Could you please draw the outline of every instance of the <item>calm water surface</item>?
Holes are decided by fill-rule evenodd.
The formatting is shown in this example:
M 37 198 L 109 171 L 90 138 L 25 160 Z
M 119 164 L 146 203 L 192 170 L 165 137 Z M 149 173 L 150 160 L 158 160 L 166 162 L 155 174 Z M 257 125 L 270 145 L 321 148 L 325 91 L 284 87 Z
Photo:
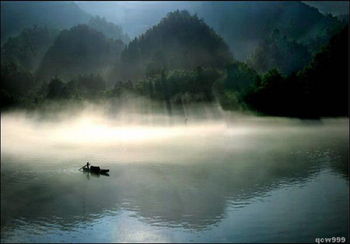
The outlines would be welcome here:
M 319 123 L 283 120 L 261 119 L 254 121 L 236 121 L 166 128 L 153 128 L 94 127 L 88 124 L 86 133 L 74 129 L 74 125 L 58 128 L 54 122 L 28 125 L 28 121 L 6 115 L 2 117 L 1 138 L 1 242 L 227 242 L 313 242 L 318 237 L 348 237 L 349 185 L 348 171 L 349 133 L 347 119 L 325 120 Z M 94 176 L 77 170 L 87 160 L 111 171 L 109 176 Z

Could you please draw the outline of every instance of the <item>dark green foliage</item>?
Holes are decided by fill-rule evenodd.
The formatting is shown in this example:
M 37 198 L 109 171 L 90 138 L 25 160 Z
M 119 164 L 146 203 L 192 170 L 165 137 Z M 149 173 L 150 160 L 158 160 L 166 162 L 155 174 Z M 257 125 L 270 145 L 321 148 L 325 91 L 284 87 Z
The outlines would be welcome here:
M 230 90 L 238 90 L 238 91 L 246 88 L 253 84 L 258 78 L 258 76 L 257 72 L 246 64 L 241 62 L 235 62 L 229 65 L 228 66 L 226 72 L 226 76 L 223 81 L 224 85 L 224 88 Z
M 100 73 L 101 74 L 107 72 L 109 67 L 116 62 L 124 45 L 120 40 L 107 39 L 103 34 L 85 25 L 78 25 L 69 30 L 65 30 L 61 32 L 53 44 L 49 49 L 44 57 L 38 72 L 39 77 L 43 79 L 48 79 L 55 75 L 67 79 L 76 78 L 80 74 Z
M 31 73 L 25 70 L 14 63 L 10 62 L 2 62 L 1 65 L 1 108 L 3 108 L 26 102 L 27 100 L 31 100 L 33 96 L 34 91 L 37 89 L 38 83 L 34 77 Z
M 239 110 L 243 109 L 244 105 L 242 100 L 242 96 L 246 91 L 249 87 L 256 83 L 260 78 L 256 71 L 251 68 L 246 64 L 241 62 L 235 62 L 229 65 L 228 64 L 225 74 L 222 78 L 217 81 L 214 87 L 214 91 L 218 100 L 223 108 L 223 109 L 228 110 Z
M 316 118 L 322 116 L 348 116 L 348 33 L 348 25 L 343 30 L 332 38 L 327 46 L 326 46 L 316 55 L 311 63 L 297 74 L 294 73 L 285 78 L 276 70 L 270 71 L 263 76 L 262 81 L 256 84 L 245 96 L 245 102 L 252 108 L 260 112 L 267 114 L 287 116 L 308 117 Z
M 273 69 L 263 75 L 259 84 L 256 84 L 256 87 L 252 88 L 252 91 L 246 95 L 245 100 L 249 105 L 253 107 L 258 111 L 265 112 L 263 113 L 277 115 L 283 115 L 277 113 L 283 113 L 283 110 L 289 110 L 280 104 L 284 103 L 283 102 L 285 94 L 289 94 L 286 86 L 284 77 L 275 69 Z
M 347 116 L 348 83 L 347 28 L 339 31 L 342 25 L 330 15 L 324 18 L 309 9 L 303 12 L 312 14 L 305 17 L 309 30 L 295 29 L 295 25 L 299 27 L 303 24 L 292 15 L 299 14 L 301 3 L 285 3 L 295 9 L 284 9 L 280 3 L 267 4 L 263 2 L 264 10 L 258 14 L 263 19 L 257 26 L 263 28 L 255 33 L 243 25 L 232 31 L 243 35 L 242 40 L 265 40 L 256 51 L 249 64 L 234 61 L 224 40 L 195 15 L 191 15 L 186 11 L 177 11 L 169 13 L 160 23 L 129 43 L 123 52 L 124 44 L 119 39 L 125 38 L 120 28 L 100 18 L 93 18 L 88 25 L 79 25 L 67 30 L 61 31 L 55 40 L 49 29 L 36 27 L 24 30 L 18 37 L 9 39 L 3 47 L 1 57 L 1 72 L 2 86 L 0 91 L 2 108 L 16 105 L 33 107 L 40 104 L 53 103 L 68 104 L 86 100 L 110 99 L 117 102 L 117 106 L 122 106 L 124 98 L 130 96 L 144 96 L 165 105 L 170 116 L 174 111 L 174 105 L 183 105 L 189 103 L 218 101 L 225 110 L 242 110 L 251 109 L 263 114 L 315 118 L 322 116 Z M 274 22 L 277 17 L 276 8 L 289 22 L 290 26 L 283 20 L 286 27 Z M 47 49 L 35 76 L 31 73 Z M 226 21 L 243 18 L 248 13 L 239 13 Z M 242 11 L 251 3 L 237 3 Z M 254 16 L 251 21 L 247 19 L 246 25 L 250 26 L 257 21 Z M 330 34 L 334 36 L 326 47 L 320 48 L 323 43 L 328 42 Z M 265 34 L 269 32 L 276 28 L 267 39 Z M 311 52 L 319 52 L 310 60 Z M 109 72 L 113 66 L 115 73 Z M 113 90 L 108 88 L 115 83 Z M 330 29 L 329 23 L 334 23 Z M 220 3 L 224 6 L 229 3 Z
M 88 75 L 81 75 L 76 79 L 69 82 L 68 82 L 66 86 L 70 92 L 71 96 L 71 97 L 90 98 L 94 98 L 99 95 L 101 95 L 103 91 L 105 91 L 106 87 L 106 83 L 105 82 L 100 75 L 95 75 L 92 74 Z
M 36 69 L 48 48 L 53 42 L 58 33 L 56 30 L 50 30 L 45 27 L 41 27 L 33 26 L 35 27 L 24 29 L 18 36 L 9 38 L 4 44 L 1 49 L 1 58 L 2 62 L 12 62 L 17 64 L 28 70 L 33 71 Z
M 325 110 L 330 116 L 348 115 L 348 35 L 348 25 L 344 28 L 330 40 L 329 44 L 322 49 L 315 57 L 312 63 L 302 71 L 300 75 L 299 75 L 302 82 L 308 86 L 306 87 L 315 93 L 310 95 L 317 102 L 317 106 L 314 108 L 318 114 L 322 114 Z
M 104 18 L 97 16 L 92 18 L 91 18 L 89 22 L 88 23 L 89 26 L 94 29 L 103 33 L 107 38 L 111 38 L 116 40 L 120 40 L 124 42 L 125 43 L 129 43 L 130 39 L 127 34 L 123 33 L 123 31 L 121 27 L 110 22 L 107 22 Z
M 92 99 L 97 97 L 101 97 L 106 88 L 105 81 L 98 75 L 89 74 L 91 75 L 81 75 L 77 77 L 77 78 L 66 83 L 63 81 L 56 77 L 51 80 L 48 85 L 46 89 L 42 89 L 42 90 L 48 99 Z
M 329 14 L 326 16 L 328 20 L 330 20 L 331 24 L 324 27 L 316 32 L 318 34 L 314 38 L 303 41 L 305 45 L 312 54 L 315 54 L 319 52 L 323 46 L 327 44 L 333 36 L 340 32 L 345 26 L 348 22 L 341 20 Z
M 48 87 L 47 97 L 48 99 L 52 99 L 67 98 L 68 96 L 68 92 L 66 88 L 65 89 L 65 84 L 59 79 L 58 78 L 54 78 L 49 82 Z
M 135 89 L 141 94 L 154 99 L 166 100 L 170 100 L 175 103 L 181 103 L 184 99 L 187 102 L 195 102 L 212 101 L 213 97 L 212 88 L 215 81 L 220 78 L 221 74 L 218 70 L 208 68 L 204 70 L 202 67 L 198 67 L 193 70 L 175 70 L 168 72 L 162 71 L 160 75 L 141 80 L 136 84 Z
M 148 27 L 154 25 L 164 16 L 170 11 L 178 9 L 185 9 L 192 13 L 196 13 L 201 18 L 221 36 L 229 46 L 234 54 L 235 58 L 241 61 L 245 61 L 252 53 L 261 41 L 271 34 L 272 30 L 277 28 L 281 31 L 282 35 L 286 35 L 288 39 L 296 41 L 311 48 L 314 48 L 307 44 L 320 36 L 323 36 L 319 41 L 323 41 L 317 45 L 323 45 L 327 43 L 329 39 L 323 38 L 327 29 L 333 27 L 339 21 L 323 14 L 316 8 L 308 5 L 314 5 L 317 1 L 310 2 L 294 1 L 168 1 L 159 1 L 157 2 L 144 2 L 142 7 L 131 8 L 126 5 L 114 4 L 119 6 L 115 8 L 113 15 L 111 10 L 108 15 L 109 19 L 120 23 L 124 29 L 134 36 L 137 36 L 146 31 Z M 90 3 L 78 2 L 78 6 L 85 6 L 84 10 L 99 7 L 103 5 L 106 7 L 113 5 L 108 3 Z M 336 4 L 334 1 L 330 3 L 322 2 L 317 5 L 329 6 Z M 311 51 L 316 53 L 320 46 Z M 127 14 L 127 18 L 120 17 Z M 93 9 L 98 14 L 98 10 Z M 333 36 L 331 32 L 329 36 Z
M 0 105 L 2 110 L 10 107 L 15 105 L 19 103 L 19 98 L 12 94 L 8 92 L 8 91 L 1 88 L 0 91 Z
M 232 61 L 232 57 L 225 42 L 209 27 L 200 19 L 196 15 L 192 16 L 186 11 L 176 11 L 170 13 L 157 25 L 150 29 L 144 34 L 130 42 L 126 49 L 122 52 L 122 63 L 123 67 L 122 71 L 124 79 L 141 77 L 145 75 L 150 75 L 159 74 L 161 70 L 165 69 L 169 70 L 178 69 L 192 70 L 198 66 L 205 67 L 220 68 L 224 68 L 228 62 Z
M 106 89 L 106 85 L 105 82 L 100 75 L 95 75 L 91 74 L 91 75 L 84 76 L 80 76 L 77 80 L 79 86 L 83 88 L 91 94 L 100 92 Z
M 242 100 L 242 93 L 235 90 L 226 90 L 222 88 L 221 84 L 216 84 L 215 88 L 216 94 L 217 99 L 221 106 L 223 110 L 241 111 L 245 110 L 245 104 Z
M 270 35 L 272 30 L 279 29 L 282 36 L 286 36 L 288 40 L 292 40 L 305 45 L 312 46 L 307 44 L 312 42 L 316 44 L 313 40 L 318 39 L 318 47 L 314 46 L 314 51 L 318 51 L 319 46 L 326 44 L 333 33 L 329 32 L 335 26 L 340 22 L 335 18 L 321 14 L 317 9 L 309 6 L 302 2 L 296 1 L 258 1 L 242 1 L 240 2 L 204 2 L 200 8 L 195 10 L 199 16 L 203 17 L 207 23 L 215 29 L 226 41 L 234 52 L 236 58 L 240 60 L 245 60 L 259 44 L 263 40 Z
M 169 115 L 172 115 L 172 109 L 173 105 L 181 105 L 199 102 L 211 102 L 214 98 L 212 88 L 214 83 L 221 75 L 220 71 L 210 68 L 204 69 L 200 66 L 193 70 L 173 70 L 169 72 L 162 70 L 161 74 L 138 81 L 133 90 L 146 97 L 165 102 L 166 108 Z M 120 89 L 118 94 L 120 97 Z
M 282 36 L 279 30 L 275 29 L 273 33 L 265 40 L 260 44 L 248 62 L 256 71 L 264 73 L 271 69 L 276 68 L 280 70 L 284 74 L 290 74 L 297 71 L 301 69 L 311 60 L 311 56 L 306 47 L 294 41 L 288 40 L 286 36 Z
M 12 94 L 18 96 L 23 96 L 27 94 L 29 90 L 33 89 L 36 83 L 35 79 L 31 73 L 27 71 L 13 63 L 9 63 L 5 62 L 1 64 L 1 88 L 5 90 L 10 94 Z

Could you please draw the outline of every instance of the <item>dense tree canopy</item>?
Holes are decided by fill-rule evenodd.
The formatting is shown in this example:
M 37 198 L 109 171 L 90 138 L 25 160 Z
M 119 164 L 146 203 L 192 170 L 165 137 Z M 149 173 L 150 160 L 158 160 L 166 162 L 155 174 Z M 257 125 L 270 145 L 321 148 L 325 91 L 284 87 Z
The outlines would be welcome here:
M 294 73 L 284 78 L 277 70 L 271 70 L 264 75 L 261 82 L 257 83 L 246 95 L 245 100 L 251 107 L 263 113 L 277 115 L 307 117 L 332 116 L 348 116 L 348 25 L 342 31 L 335 35 L 325 47 L 318 53 L 314 57 L 311 63 L 302 70 L 296 74 Z
M 124 33 L 121 27 L 117 25 L 110 22 L 106 21 L 106 19 L 98 16 L 91 18 L 88 23 L 89 26 L 94 29 L 103 33 L 107 38 L 111 38 L 116 40 L 120 40 L 124 42 L 125 43 L 129 43 L 130 39 L 126 33 Z
M 303 68 L 311 59 L 311 55 L 308 50 L 304 45 L 300 44 L 295 41 L 288 40 L 286 36 L 282 36 L 279 30 L 275 29 L 273 33 L 265 40 L 258 47 L 248 62 L 256 71 L 261 72 L 266 72 L 271 69 L 276 68 L 280 70 L 284 74 L 290 74 L 299 70 Z
M 65 79 L 70 79 L 82 74 L 99 73 L 101 74 L 107 71 L 107 70 L 118 58 L 124 45 L 120 40 L 107 39 L 103 34 L 85 25 L 79 25 L 67 30 L 63 30 L 59 35 L 52 46 L 50 47 L 42 61 L 38 73 L 39 77 L 43 79 L 51 78 L 53 76 L 58 76 Z
M 35 27 L 24 29 L 18 36 L 9 38 L 4 44 L 1 48 L 1 58 L 2 62 L 13 62 L 21 66 L 25 69 L 32 71 L 35 71 L 39 64 L 49 47 L 54 41 L 59 31 L 50 29 L 43 27 L 33 26 Z
M 32 74 L 16 64 L 12 62 L 5 62 L 1 64 L 1 108 L 11 106 L 24 101 L 28 98 L 32 96 L 38 84 L 35 78 Z
M 161 69 L 186 69 L 190 70 L 199 66 L 204 67 L 223 68 L 232 60 L 232 56 L 227 46 L 220 36 L 217 35 L 214 31 L 195 15 L 191 15 L 186 11 L 176 11 L 170 13 L 157 24 L 139 37 L 130 42 L 122 54 L 123 77 L 128 78 L 142 77 L 144 75 L 148 75 L 159 74 Z
M 164 104 L 170 115 L 174 105 L 203 102 L 218 102 L 225 110 L 252 110 L 262 114 L 314 118 L 325 116 L 348 116 L 348 51 L 348 26 L 335 21 L 331 28 L 327 27 L 334 17 L 319 18 L 318 14 L 308 9 L 313 15 L 309 21 L 321 20 L 315 24 L 305 23 L 314 27 L 315 34 L 296 29 L 287 35 L 286 31 L 295 27 L 278 29 L 275 24 L 262 23 L 266 35 L 250 60 L 245 63 L 234 60 L 232 55 L 223 39 L 201 19 L 184 11 L 171 12 L 157 24 L 125 46 L 121 39 L 126 38 L 120 28 L 104 19 L 98 17 L 91 19 L 88 25 L 79 25 L 57 32 L 45 27 L 34 27 L 23 30 L 18 36 L 9 39 L 2 47 L 1 58 L 1 108 L 18 105 L 23 106 L 34 106 L 48 102 L 65 101 L 77 102 L 86 99 L 102 100 L 106 99 L 119 100 L 129 94 L 146 97 Z M 285 18 L 295 23 L 292 10 L 284 10 Z M 267 21 L 271 16 L 263 15 L 262 21 Z M 304 6 L 299 3 L 287 3 L 293 6 Z M 274 4 L 273 13 L 279 5 Z M 242 30 L 244 35 L 250 34 Z M 250 33 L 254 36 L 260 33 Z M 272 6 L 265 6 L 268 10 Z M 321 18 L 329 24 L 323 23 Z
M 199 15 L 223 37 L 233 51 L 238 60 L 245 61 L 266 37 L 269 36 L 274 29 L 278 29 L 282 36 L 286 36 L 287 39 L 295 41 L 308 47 L 310 52 L 317 52 L 321 46 L 326 44 L 331 36 L 338 30 L 339 26 L 344 26 L 341 22 L 334 17 L 321 14 L 317 9 L 306 4 L 300 1 L 244 1 L 232 3 L 233 2 L 217 2 L 206 2 L 200 5 L 201 7 L 195 10 Z

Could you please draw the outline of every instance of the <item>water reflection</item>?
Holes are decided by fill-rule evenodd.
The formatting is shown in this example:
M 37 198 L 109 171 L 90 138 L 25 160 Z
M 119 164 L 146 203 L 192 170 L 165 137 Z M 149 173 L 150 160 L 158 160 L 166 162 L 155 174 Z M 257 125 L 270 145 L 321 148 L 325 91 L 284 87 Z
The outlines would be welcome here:
M 145 160 L 127 163 L 115 161 L 99 161 L 101 165 L 110 169 L 110 177 L 89 174 L 78 171 L 79 162 L 52 158 L 51 162 L 36 162 L 30 157 L 26 160 L 5 152 L 1 156 L 1 234 L 5 237 L 26 226 L 38 235 L 50 231 L 60 230 L 75 233 L 78 226 L 94 226 L 96 220 L 112 216 L 116 217 L 126 211 L 141 221 L 154 227 L 181 228 L 198 231 L 205 231 L 220 223 L 231 213 L 237 212 L 264 197 L 268 198 L 272 191 L 293 186 L 301 187 L 320 175 L 323 170 L 327 169 L 348 182 L 348 138 L 346 134 L 347 128 L 328 131 L 322 127 L 310 134 L 305 132 L 284 134 L 278 132 L 264 131 L 239 137 L 228 130 L 226 135 L 217 135 L 204 143 L 198 140 L 196 145 L 191 148 L 193 155 L 186 152 L 188 144 L 176 144 L 177 154 L 183 153 L 185 162 L 175 162 L 163 163 L 158 160 L 151 161 Z M 167 145 L 158 145 L 157 150 L 167 151 Z M 236 150 L 237 139 L 241 146 Z M 337 205 L 330 205 L 329 208 L 336 209 Z M 172 142 L 162 142 L 173 146 Z M 277 218 L 276 222 L 285 221 Z

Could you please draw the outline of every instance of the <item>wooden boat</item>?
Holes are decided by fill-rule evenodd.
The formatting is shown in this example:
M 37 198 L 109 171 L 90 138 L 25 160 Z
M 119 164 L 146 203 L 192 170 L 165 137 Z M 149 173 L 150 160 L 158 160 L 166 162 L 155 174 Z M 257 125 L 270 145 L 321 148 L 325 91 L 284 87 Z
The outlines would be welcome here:
M 110 169 L 100 169 L 100 167 L 96 166 L 90 166 L 90 168 L 84 167 L 83 166 L 83 171 L 86 172 L 88 172 L 96 174 L 108 174 L 109 170 Z

